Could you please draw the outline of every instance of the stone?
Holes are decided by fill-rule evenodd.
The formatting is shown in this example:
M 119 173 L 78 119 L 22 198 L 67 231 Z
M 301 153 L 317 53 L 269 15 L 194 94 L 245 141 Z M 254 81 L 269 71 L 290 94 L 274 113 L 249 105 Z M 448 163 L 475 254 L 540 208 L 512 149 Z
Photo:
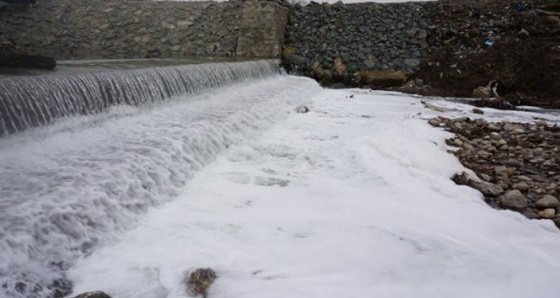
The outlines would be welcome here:
M 555 197 L 551 195 L 545 195 L 539 200 L 535 203 L 535 207 L 539 209 L 557 208 L 559 205 L 559 200 Z
M 354 74 L 355 80 L 365 85 L 371 85 L 377 87 L 390 87 L 399 86 L 403 84 L 407 80 L 409 73 L 404 71 L 384 70 L 376 70 L 372 71 L 361 71 Z
M 497 124 L 491 123 L 486 127 L 490 130 L 495 131 L 500 131 L 501 129 Z
M 415 67 L 419 65 L 420 63 L 420 59 L 414 58 L 409 58 L 404 60 L 404 64 L 411 67 Z
M 508 172 L 507 167 L 503 166 L 496 166 L 494 169 L 494 171 L 497 177 L 498 176 L 502 177 L 506 177 L 508 176 Z
M 523 192 L 524 192 L 530 189 L 529 185 L 525 182 L 518 182 L 520 183 L 516 183 L 511 187 L 514 189 L 516 189 Z
M 472 109 L 472 112 L 476 114 L 484 114 L 484 111 L 480 109 L 476 108 Z
M 475 98 L 487 98 L 491 97 L 492 94 L 490 89 L 486 87 L 482 86 L 480 86 L 473 90 L 473 92 L 472 96 Z
M 186 20 L 178 20 L 176 26 L 178 27 L 176 28 L 183 29 L 181 30 L 188 29 L 192 24 L 193 26 L 193 22 Z
M 284 58 L 287 63 L 294 65 L 304 67 L 308 66 L 309 62 L 310 61 L 306 58 L 302 56 L 294 54 L 289 54 L 291 55 L 285 55 Z
M 207 292 L 209 288 L 213 283 L 217 277 L 216 272 L 210 268 L 199 268 L 193 272 L 188 275 L 185 281 L 187 288 L 187 292 L 195 296 L 200 294 L 203 298 L 207 298 Z
M 328 86 L 332 85 L 333 81 L 332 74 L 329 70 L 325 70 L 321 65 L 319 62 L 315 62 L 312 67 L 312 69 L 314 73 L 317 80 L 324 86 Z
M 498 202 L 501 207 L 512 210 L 521 212 L 525 210 L 529 206 L 529 202 L 527 198 L 518 190 L 511 190 L 506 193 L 498 198 Z
M 547 208 L 549 209 L 542 210 L 538 212 L 538 214 L 541 218 L 545 218 L 550 219 L 554 218 L 556 214 L 556 210 L 552 208 Z
M 546 121 L 542 120 L 538 120 L 534 122 L 536 123 L 535 124 L 540 127 L 547 127 L 548 125 L 548 123 Z
M 483 173 L 479 173 L 480 178 L 487 182 L 489 182 L 491 180 L 491 176 L 487 174 Z
M 88 292 L 80 294 L 74 297 L 75 298 L 113 298 L 104 292 L 100 291 L 95 291 L 93 292 Z
M 346 71 L 346 66 L 344 63 L 343 58 L 339 57 L 334 60 L 333 71 L 336 75 L 343 75 Z
M 439 127 L 441 123 L 442 122 L 437 119 L 437 118 L 433 118 L 431 119 L 427 122 L 431 125 L 435 127 Z
M 296 107 L 295 111 L 298 113 L 307 113 L 309 112 L 309 108 L 307 106 L 303 105 Z
M 487 196 L 491 196 L 496 197 L 503 193 L 504 191 L 503 187 L 500 186 L 489 182 L 483 181 L 478 181 L 471 179 L 469 179 L 466 184 L 478 190 L 483 194 Z

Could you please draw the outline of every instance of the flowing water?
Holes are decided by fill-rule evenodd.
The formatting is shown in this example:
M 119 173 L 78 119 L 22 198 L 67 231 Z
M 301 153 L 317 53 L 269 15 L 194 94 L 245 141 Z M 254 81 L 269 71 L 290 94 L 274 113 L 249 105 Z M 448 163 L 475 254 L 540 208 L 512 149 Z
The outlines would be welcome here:
M 71 287 L 64 273 L 79 258 L 89 254 L 101 245 L 112 241 L 135 224 L 139 216 L 151 208 L 172 200 L 180 193 L 193 174 L 213 160 L 223 149 L 257 135 L 284 117 L 296 106 L 320 89 L 314 81 L 280 75 L 276 61 L 252 62 L 182 66 L 78 75 L 7 79 L 0 82 L 0 166 L 0 297 L 63 297 Z
M 108 72 L 88 74 L 52 76 L 42 76 L 31 78 L 15 78 L 2 80 L 0 86 L 0 137 L 33 127 L 49 124 L 56 119 L 69 116 L 94 114 L 102 112 L 115 105 L 124 104 L 136 106 L 151 103 L 159 103 L 174 96 L 184 94 L 193 94 L 207 89 L 230 84 L 243 79 L 252 79 L 271 75 L 279 70 L 275 61 L 261 61 L 257 62 L 207 64 Z

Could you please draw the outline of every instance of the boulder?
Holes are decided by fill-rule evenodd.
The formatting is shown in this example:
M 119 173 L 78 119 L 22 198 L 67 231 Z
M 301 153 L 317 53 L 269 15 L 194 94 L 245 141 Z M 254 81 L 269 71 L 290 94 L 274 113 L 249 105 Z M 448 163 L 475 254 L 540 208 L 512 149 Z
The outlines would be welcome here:
M 556 214 L 556 210 L 552 208 L 549 208 L 538 212 L 538 215 L 542 218 L 550 219 L 554 218 Z
M 113 298 L 104 292 L 100 291 L 95 291 L 93 292 L 88 292 L 80 294 L 74 297 L 75 298 Z
M 559 206 L 559 202 L 557 198 L 551 195 L 545 195 L 539 200 L 535 203 L 535 207 L 539 209 L 557 208 Z
M 405 83 L 410 73 L 404 71 L 384 70 L 373 70 L 371 71 L 361 71 L 354 74 L 354 79 L 360 83 L 365 85 L 369 85 L 375 87 L 393 87 L 400 86 Z
M 504 192 L 504 189 L 499 185 L 494 184 L 489 182 L 481 181 L 476 181 L 472 179 L 469 179 L 466 184 L 478 190 L 483 194 L 487 196 L 491 196 L 496 197 Z
M 309 112 L 309 108 L 307 106 L 303 105 L 296 107 L 295 111 L 297 112 L 295 113 L 307 113 Z
M 333 81 L 333 79 L 331 71 L 327 70 L 324 69 L 319 62 L 315 62 L 312 66 L 312 69 L 316 78 L 321 84 L 323 86 L 328 86 L 332 85 Z
M 213 283 L 217 277 L 215 271 L 210 268 L 200 268 L 189 274 L 185 282 L 187 286 L 187 290 L 190 294 L 195 295 L 202 295 L 203 298 L 207 298 L 207 293 L 208 289 Z
M 498 202 L 502 208 L 508 209 L 516 211 L 524 211 L 529 205 L 529 200 L 518 190 L 511 190 L 506 193 L 498 198 Z
M 491 97 L 491 91 L 489 88 L 482 86 L 480 86 L 473 90 L 473 92 L 472 96 L 475 98 L 487 98 Z

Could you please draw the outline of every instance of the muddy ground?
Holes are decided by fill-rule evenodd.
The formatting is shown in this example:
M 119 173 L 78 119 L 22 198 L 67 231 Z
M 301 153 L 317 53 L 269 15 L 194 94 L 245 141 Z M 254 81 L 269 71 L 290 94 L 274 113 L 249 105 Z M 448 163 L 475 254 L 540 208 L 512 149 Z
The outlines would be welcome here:
M 421 62 L 421 69 L 411 77 L 422 79 L 425 86 L 421 88 L 416 86 L 400 88 L 403 91 L 428 95 L 462 97 L 472 97 L 474 89 L 480 86 L 487 86 L 489 82 L 494 80 L 499 83 L 498 91 L 503 99 L 514 105 L 533 105 L 548 108 L 560 108 L 560 2 L 555 0 L 516 1 L 508 0 L 447 0 L 430 3 L 426 6 L 432 19 L 432 24 L 427 39 L 431 46 L 430 55 Z

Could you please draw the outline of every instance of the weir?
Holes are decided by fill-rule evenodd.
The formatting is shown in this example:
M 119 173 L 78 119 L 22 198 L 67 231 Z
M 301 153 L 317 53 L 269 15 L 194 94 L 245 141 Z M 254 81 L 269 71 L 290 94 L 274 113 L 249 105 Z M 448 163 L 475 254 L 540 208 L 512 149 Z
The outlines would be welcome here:
M 0 139 L 0 266 L 0 297 L 35 298 L 66 297 L 73 288 L 65 272 L 80 258 L 86 256 L 101 246 L 120 237 L 150 209 L 178 198 L 193 175 L 211 162 L 225 149 L 244 142 L 285 118 L 294 107 L 308 101 L 320 88 L 314 80 L 280 75 L 276 61 L 261 61 L 226 64 L 197 65 L 67 76 L 50 76 L 0 81 L 2 100 L 2 119 L 10 120 L 3 127 L 3 134 L 22 130 L 33 126 L 49 124 L 49 128 L 33 130 Z M 265 78 L 261 80 L 242 81 L 249 78 Z M 54 121 L 65 116 L 69 121 Z M 98 113 L 92 116 L 76 115 Z M 120 105 L 112 110 L 111 105 Z
M 278 63 L 275 59 L 249 62 L 203 64 L 120 71 L 73 75 L 59 75 L 5 79 L 0 82 L 0 137 L 15 133 L 33 127 L 47 125 L 59 118 L 100 113 L 115 105 L 130 105 L 135 106 L 160 103 L 172 97 L 184 94 L 194 94 L 203 90 L 227 85 L 247 79 L 254 79 L 269 76 L 279 72 Z

